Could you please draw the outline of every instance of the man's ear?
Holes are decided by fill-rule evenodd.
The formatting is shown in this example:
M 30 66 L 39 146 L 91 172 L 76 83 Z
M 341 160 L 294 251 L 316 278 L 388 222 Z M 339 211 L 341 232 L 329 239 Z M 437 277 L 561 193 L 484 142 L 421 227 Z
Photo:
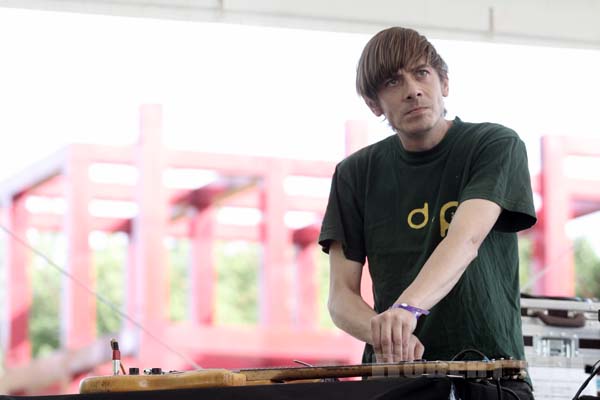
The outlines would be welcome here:
M 384 114 L 378 102 L 374 100 L 369 98 L 365 98 L 365 101 L 368 106 L 375 115 L 376 116 L 378 117 Z
M 448 77 L 444 77 L 441 82 L 441 86 L 443 97 L 447 97 L 449 93 L 449 81 Z

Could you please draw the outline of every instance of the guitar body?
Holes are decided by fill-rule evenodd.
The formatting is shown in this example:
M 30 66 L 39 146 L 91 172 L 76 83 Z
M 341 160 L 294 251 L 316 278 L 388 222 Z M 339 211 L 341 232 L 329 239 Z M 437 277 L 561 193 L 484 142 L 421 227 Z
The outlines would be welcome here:
M 80 393 L 103 393 L 216 387 L 238 386 L 309 381 L 330 378 L 365 377 L 378 378 L 432 376 L 456 376 L 468 379 L 524 378 L 526 362 L 517 360 L 499 360 L 497 361 L 424 361 L 393 363 L 326 366 L 247 369 L 232 371 L 224 369 L 210 369 L 152 375 L 117 375 L 86 378 L 80 383 Z
M 245 375 L 233 372 L 223 369 L 208 369 L 203 370 L 180 372 L 170 372 L 165 374 L 155 375 L 117 375 L 93 377 L 83 379 L 80 385 L 80 394 L 142 391 L 199 388 L 237 386 L 242 386 L 246 385 L 246 379 Z

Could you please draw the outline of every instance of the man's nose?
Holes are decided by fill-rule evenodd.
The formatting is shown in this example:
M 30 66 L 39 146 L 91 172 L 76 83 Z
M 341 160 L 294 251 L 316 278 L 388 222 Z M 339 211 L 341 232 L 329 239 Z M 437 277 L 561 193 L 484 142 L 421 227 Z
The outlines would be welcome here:
M 406 88 L 407 90 L 406 95 L 406 99 L 409 100 L 413 100 L 417 98 L 422 96 L 422 90 L 420 86 L 416 80 L 412 79 L 407 79 L 406 82 Z

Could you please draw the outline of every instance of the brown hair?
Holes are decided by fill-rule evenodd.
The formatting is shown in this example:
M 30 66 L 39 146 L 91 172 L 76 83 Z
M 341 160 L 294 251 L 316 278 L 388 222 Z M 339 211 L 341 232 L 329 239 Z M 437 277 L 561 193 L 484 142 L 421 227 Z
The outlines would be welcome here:
M 424 57 L 428 63 L 435 69 L 441 79 L 446 79 L 448 72 L 447 65 L 426 37 L 411 29 L 399 27 L 392 27 L 379 32 L 370 40 L 364 48 L 357 67 L 356 88 L 359 95 L 366 99 L 377 100 L 378 89 L 385 80 L 396 74 L 399 69 L 412 65 Z

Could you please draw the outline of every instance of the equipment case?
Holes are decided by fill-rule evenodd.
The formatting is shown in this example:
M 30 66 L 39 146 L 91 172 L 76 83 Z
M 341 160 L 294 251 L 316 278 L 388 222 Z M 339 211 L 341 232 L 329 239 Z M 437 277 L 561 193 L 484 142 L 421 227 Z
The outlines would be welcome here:
M 582 298 L 536 297 L 522 294 L 521 301 L 522 327 L 525 347 L 525 353 L 534 387 L 536 399 L 559 399 L 572 398 L 579 387 L 588 376 L 590 368 L 600 360 L 600 302 Z M 596 381 L 592 380 L 583 394 L 596 395 L 598 390 Z

